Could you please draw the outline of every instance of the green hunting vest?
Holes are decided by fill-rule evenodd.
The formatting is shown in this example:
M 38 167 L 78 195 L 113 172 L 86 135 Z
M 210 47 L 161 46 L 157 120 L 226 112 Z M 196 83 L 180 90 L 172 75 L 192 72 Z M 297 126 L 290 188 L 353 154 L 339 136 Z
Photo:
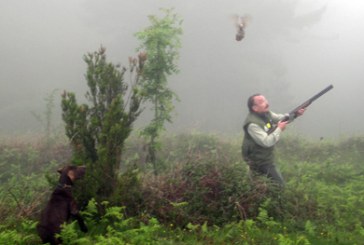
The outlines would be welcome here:
M 249 134 L 247 129 L 249 124 L 253 123 L 257 125 L 267 132 L 272 126 L 273 122 L 272 117 L 270 113 L 262 116 L 252 112 L 250 112 L 247 117 L 243 125 L 244 133 L 244 137 L 242 147 L 242 152 L 243 158 L 247 163 L 249 165 L 257 166 L 274 162 L 274 146 L 270 147 L 263 147 L 257 144 L 252 138 Z

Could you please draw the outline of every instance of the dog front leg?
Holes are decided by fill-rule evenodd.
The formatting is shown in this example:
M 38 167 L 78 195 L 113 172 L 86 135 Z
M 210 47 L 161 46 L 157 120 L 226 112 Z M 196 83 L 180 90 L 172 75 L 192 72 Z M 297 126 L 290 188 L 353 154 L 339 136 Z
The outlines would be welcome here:
M 76 219 L 79 225 L 81 231 L 84 232 L 88 232 L 88 229 L 84 222 L 83 218 L 81 216 L 77 207 L 76 203 L 73 201 L 71 204 L 71 213 L 72 217 Z

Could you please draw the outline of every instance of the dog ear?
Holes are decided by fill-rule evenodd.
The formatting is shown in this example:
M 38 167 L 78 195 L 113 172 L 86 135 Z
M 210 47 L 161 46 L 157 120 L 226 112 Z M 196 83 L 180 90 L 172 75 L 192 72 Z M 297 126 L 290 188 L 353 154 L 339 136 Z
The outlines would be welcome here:
M 85 172 L 86 170 L 86 166 L 84 165 L 80 165 L 82 166 L 78 166 L 78 167 L 81 172 Z
M 60 168 L 56 171 L 60 174 L 62 174 L 64 167 Z

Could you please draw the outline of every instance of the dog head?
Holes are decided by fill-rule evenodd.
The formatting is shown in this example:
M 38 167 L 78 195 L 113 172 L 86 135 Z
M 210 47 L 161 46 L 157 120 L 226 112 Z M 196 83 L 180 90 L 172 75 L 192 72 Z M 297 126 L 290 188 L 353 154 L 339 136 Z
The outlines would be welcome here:
M 84 166 L 75 166 L 67 165 L 69 166 L 65 166 L 57 170 L 58 173 L 60 173 L 60 183 L 63 184 L 69 185 L 73 185 L 74 181 L 78 179 L 80 179 L 85 175 L 86 167 Z

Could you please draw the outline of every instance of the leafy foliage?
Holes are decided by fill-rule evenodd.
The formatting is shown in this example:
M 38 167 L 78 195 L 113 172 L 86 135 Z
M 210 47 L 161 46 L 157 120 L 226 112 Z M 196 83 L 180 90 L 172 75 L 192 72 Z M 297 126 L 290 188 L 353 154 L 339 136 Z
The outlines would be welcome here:
M 145 127 L 142 133 L 148 140 L 148 161 L 153 163 L 156 172 L 156 152 L 159 147 L 158 138 L 160 134 L 164 129 L 165 122 L 171 122 L 171 113 L 174 108 L 172 101 L 176 98 L 176 94 L 167 86 L 168 81 L 166 77 L 178 72 L 176 61 L 179 55 L 178 51 L 181 46 L 180 37 L 182 33 L 181 25 L 182 21 L 177 15 L 173 13 L 171 9 L 163 9 L 165 15 L 162 19 L 153 15 L 149 17 L 151 25 L 142 31 L 137 33 L 136 36 L 142 43 L 139 49 L 145 51 L 148 55 L 148 59 L 145 65 L 143 76 L 143 80 L 146 98 L 147 101 L 151 102 L 154 115 L 152 120 L 149 125 Z
M 1 229 L 0 227 L 0 244 L 25 244 L 23 245 L 31 244 L 35 244 L 39 243 L 39 239 L 37 235 L 35 233 L 36 222 L 32 221 L 28 221 L 26 220 L 21 222 L 18 228 L 19 229 Z
M 86 78 L 89 90 L 86 94 L 86 98 L 90 104 L 78 104 L 74 93 L 64 92 L 62 100 L 63 119 L 65 123 L 66 134 L 70 140 L 74 150 L 74 162 L 88 165 L 87 175 L 83 183 L 83 189 L 82 193 L 84 201 L 88 201 L 91 197 L 96 196 L 101 198 L 108 198 L 112 193 L 114 188 L 117 183 L 117 174 L 124 142 L 129 135 L 132 129 L 132 125 L 141 112 L 140 105 L 144 97 L 139 83 L 142 70 L 146 57 L 144 53 L 139 54 L 138 58 L 129 58 L 130 64 L 129 71 L 132 78 L 128 84 L 124 80 L 124 75 L 127 70 L 126 68 L 118 69 L 118 66 L 106 61 L 106 50 L 101 47 L 99 51 L 85 55 L 84 59 L 87 65 L 87 69 Z
M 240 154 L 240 139 L 230 139 L 215 135 L 193 134 L 171 135 L 162 139 L 166 147 L 159 153 L 166 163 L 158 176 L 150 173 L 148 168 L 139 168 L 141 160 L 135 157 L 143 150 L 135 145 L 140 142 L 133 138 L 128 139 L 124 158 L 129 160 L 122 175 L 113 200 L 108 202 L 91 199 L 83 213 L 89 232 L 85 233 L 80 232 L 76 222 L 65 225 L 61 235 L 66 244 L 221 244 L 351 244 L 361 244 L 364 233 L 364 214 L 360 208 L 364 205 L 362 165 L 363 153 L 361 149 L 364 143 L 363 138 L 352 138 L 337 142 L 314 142 L 303 139 L 287 137 L 278 146 L 279 165 L 287 182 L 284 192 L 279 196 L 268 188 L 270 183 L 263 179 L 258 182 L 251 182 Z M 53 172 L 57 163 L 45 164 L 40 152 L 41 144 L 7 144 L 3 141 L 0 153 L 3 171 L 1 178 L 0 204 L 2 223 L 0 227 L 0 244 L 36 244 L 40 242 L 35 232 L 35 218 L 39 211 L 40 202 L 44 202 L 49 189 L 44 173 Z M 57 159 L 67 151 L 58 146 L 53 149 L 53 158 Z M 8 188 L 12 189 L 13 195 L 9 195 Z M 32 174 L 24 173 L 30 169 Z

